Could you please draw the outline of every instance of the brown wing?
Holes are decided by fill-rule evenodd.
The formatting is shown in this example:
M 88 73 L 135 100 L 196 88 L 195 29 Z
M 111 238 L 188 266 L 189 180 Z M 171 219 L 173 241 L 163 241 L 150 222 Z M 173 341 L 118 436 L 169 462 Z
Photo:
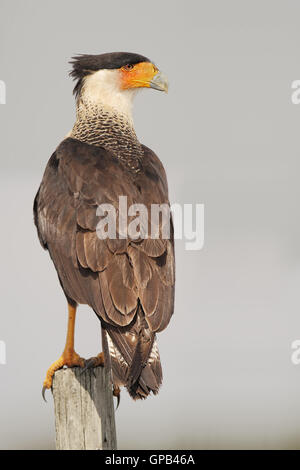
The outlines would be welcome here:
M 165 172 L 159 160 L 151 150 L 144 147 L 143 169 L 137 174 L 130 172 L 108 151 L 68 138 L 62 142 L 49 161 L 35 203 L 35 219 L 41 243 L 48 249 L 57 270 L 61 284 L 68 298 L 76 302 L 89 304 L 103 321 L 108 332 L 122 357 L 127 356 L 127 374 L 131 368 L 131 377 L 141 372 L 141 367 L 150 357 L 154 342 L 154 333 L 163 330 L 167 325 L 173 312 L 174 292 L 174 255 L 173 238 L 162 239 L 162 227 L 160 223 L 158 239 L 108 239 L 102 240 L 97 236 L 96 229 L 99 219 L 96 213 L 99 204 L 109 203 L 118 208 L 119 196 L 126 195 L 128 206 L 142 203 L 150 210 L 151 204 L 168 204 L 168 193 Z M 124 329 L 135 326 L 135 333 L 126 337 Z M 139 363 L 139 371 L 133 372 L 134 363 Z M 150 335 L 141 334 L 148 328 Z M 132 359 L 140 354 L 139 360 Z

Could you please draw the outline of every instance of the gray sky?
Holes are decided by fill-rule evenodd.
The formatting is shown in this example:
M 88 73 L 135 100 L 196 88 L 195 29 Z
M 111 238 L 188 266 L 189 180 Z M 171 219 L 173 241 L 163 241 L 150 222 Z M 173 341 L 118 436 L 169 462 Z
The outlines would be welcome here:
M 299 135 L 300 107 L 291 103 L 291 83 L 300 78 L 299 41 L 299 2 L 247 1 L 113 1 L 86 0 L 42 1 L 0 0 L 0 79 L 7 84 L 7 103 L 0 106 L 1 226 L 1 290 L 0 339 L 7 344 L 7 365 L 0 365 L 0 448 L 54 448 L 53 406 L 50 397 L 47 406 L 41 399 L 41 387 L 47 367 L 60 355 L 64 344 L 66 327 L 66 303 L 49 256 L 40 247 L 32 220 L 32 202 L 48 159 L 55 148 L 72 126 L 74 119 L 74 103 L 68 61 L 75 53 L 99 53 L 117 50 L 138 52 L 151 58 L 170 78 L 170 90 L 168 96 L 145 89 L 136 99 L 135 122 L 139 139 L 159 155 L 167 171 L 172 203 L 205 203 L 205 245 L 201 251 L 186 251 L 181 240 L 176 245 L 177 281 L 175 314 L 168 328 L 158 338 L 165 379 L 160 394 L 136 404 L 123 391 L 121 407 L 116 413 L 119 448 L 300 448 L 300 367 L 291 363 L 291 342 L 300 338 L 299 199 Z M 85 306 L 79 309 L 75 349 L 86 358 L 98 352 L 100 345 L 98 322 L 92 311 Z

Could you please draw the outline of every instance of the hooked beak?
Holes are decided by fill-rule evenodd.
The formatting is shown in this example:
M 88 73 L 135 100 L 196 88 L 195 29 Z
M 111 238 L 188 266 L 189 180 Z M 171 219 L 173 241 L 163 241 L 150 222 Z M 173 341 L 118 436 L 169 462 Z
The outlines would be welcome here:
M 137 64 L 132 68 L 129 69 L 125 67 L 120 68 L 121 78 L 121 89 L 125 89 L 138 88 L 145 87 L 167 92 L 168 90 L 168 81 L 166 76 L 161 72 L 158 69 L 155 65 L 149 62 L 142 62 Z
M 158 72 L 153 78 L 150 82 L 150 87 L 154 89 L 168 93 L 168 86 L 169 86 L 167 77 L 161 72 Z

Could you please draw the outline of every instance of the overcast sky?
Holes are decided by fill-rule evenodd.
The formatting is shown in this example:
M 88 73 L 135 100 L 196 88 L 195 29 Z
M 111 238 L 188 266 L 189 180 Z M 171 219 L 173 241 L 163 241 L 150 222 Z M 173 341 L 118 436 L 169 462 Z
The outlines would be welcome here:
M 137 52 L 147 56 L 170 78 L 169 95 L 145 89 L 136 99 L 135 124 L 139 139 L 158 154 L 167 170 L 171 202 L 205 204 L 205 244 L 201 251 L 186 251 L 184 241 L 177 241 L 176 252 L 177 279 L 175 313 L 169 326 L 158 338 L 165 380 L 158 396 L 135 404 L 123 390 L 121 405 L 116 414 L 119 448 L 300 448 L 300 367 L 291 363 L 291 343 L 300 337 L 300 295 L 299 140 L 300 106 L 291 102 L 292 82 L 300 78 L 300 4 L 296 1 L 161 1 L 31 0 L 0 0 L 0 79 L 6 83 L 6 104 L 0 104 L 1 226 L 1 294 L 0 339 L 6 343 L 7 365 L 0 365 L 0 448 L 54 448 L 54 417 L 51 396 L 46 405 L 41 398 L 41 387 L 47 367 L 62 353 L 66 330 L 66 303 L 49 256 L 39 245 L 32 219 L 32 203 L 49 156 L 73 125 L 75 109 L 68 61 L 75 53 L 100 53 L 119 50 Z M 100 351 L 99 322 L 91 310 L 85 306 L 79 309 L 75 347 L 83 357 L 94 355 Z

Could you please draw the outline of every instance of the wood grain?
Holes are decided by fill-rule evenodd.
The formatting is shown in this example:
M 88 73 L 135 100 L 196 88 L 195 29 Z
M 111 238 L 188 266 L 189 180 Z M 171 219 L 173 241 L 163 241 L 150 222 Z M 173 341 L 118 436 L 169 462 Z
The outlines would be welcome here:
M 55 415 L 56 439 L 56 450 L 109 450 L 117 448 L 114 408 L 111 380 L 109 371 L 104 367 L 99 367 L 82 372 L 80 368 L 61 369 L 55 373 L 53 384 L 53 391 Z

